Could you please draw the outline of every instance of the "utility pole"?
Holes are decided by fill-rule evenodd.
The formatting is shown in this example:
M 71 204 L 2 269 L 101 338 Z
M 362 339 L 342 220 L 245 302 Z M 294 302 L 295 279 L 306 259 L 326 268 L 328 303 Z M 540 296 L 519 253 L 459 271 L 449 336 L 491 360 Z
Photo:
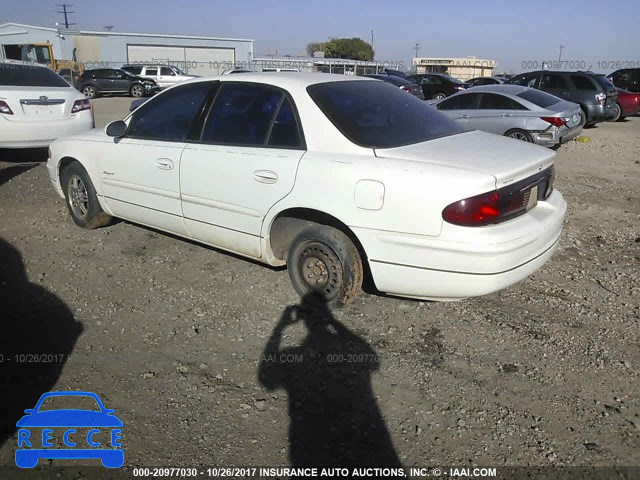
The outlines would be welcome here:
M 563 45 L 559 45 L 559 55 L 558 60 L 559 64 L 561 62 L 562 52 L 562 50 L 566 47 Z
M 370 30 L 371 36 L 371 43 L 372 51 L 374 48 L 374 29 L 372 29 Z
M 414 47 L 415 53 L 415 54 L 414 58 L 418 58 L 418 50 L 420 49 L 420 45 L 419 43 L 415 43 Z
M 67 10 L 67 7 L 73 7 L 73 5 L 69 4 L 57 4 L 55 5 L 63 8 L 62 12 L 61 10 L 56 12 L 59 13 L 64 14 L 64 19 L 65 29 L 69 29 L 69 26 L 74 25 L 76 24 L 74 23 L 70 23 L 68 17 L 68 15 L 75 12 Z

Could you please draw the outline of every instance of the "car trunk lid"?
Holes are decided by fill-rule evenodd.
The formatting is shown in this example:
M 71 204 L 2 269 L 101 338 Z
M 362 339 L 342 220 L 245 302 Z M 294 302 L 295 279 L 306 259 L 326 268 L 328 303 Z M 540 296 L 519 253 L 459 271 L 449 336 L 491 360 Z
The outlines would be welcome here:
M 5 118 L 10 121 L 44 121 L 63 118 L 70 117 L 73 104 L 78 95 L 75 91 L 70 88 L 25 87 L 24 87 L 17 87 L 5 86 L 0 95 L 0 99 L 7 103 L 14 115 L 5 115 Z
M 472 131 L 415 144 L 391 148 L 375 149 L 376 156 L 382 158 L 394 158 L 424 163 L 441 165 L 476 172 L 495 177 L 496 190 L 533 176 L 546 169 L 552 165 L 555 152 L 546 148 L 480 131 Z

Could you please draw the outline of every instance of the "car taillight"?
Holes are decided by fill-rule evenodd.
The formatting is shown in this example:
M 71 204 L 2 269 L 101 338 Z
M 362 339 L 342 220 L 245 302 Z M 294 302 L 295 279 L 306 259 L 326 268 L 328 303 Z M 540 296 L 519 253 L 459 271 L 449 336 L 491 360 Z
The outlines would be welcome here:
M 411 93 L 411 88 L 406 86 L 401 86 L 400 89 L 406 92 Z
M 91 109 L 91 104 L 89 100 L 87 99 L 84 99 L 80 100 L 76 100 L 73 105 L 71 111 L 71 113 L 76 113 L 84 110 L 88 110 Z
M 13 113 L 11 109 L 8 104 L 4 101 L 0 101 L 0 113 L 9 115 L 13 115 Z
M 458 201 L 449 205 L 443 210 L 442 215 L 443 219 L 449 223 L 461 226 L 469 226 L 473 227 L 484 226 L 505 220 L 525 211 L 527 207 L 531 190 L 522 190 L 500 195 L 498 191 L 493 191 Z
M 558 117 L 540 117 L 543 121 L 547 122 L 556 127 L 560 127 L 566 125 L 566 119 Z
M 606 94 L 604 93 L 600 93 L 595 95 L 595 97 L 598 103 L 598 105 L 604 105 L 606 101 Z

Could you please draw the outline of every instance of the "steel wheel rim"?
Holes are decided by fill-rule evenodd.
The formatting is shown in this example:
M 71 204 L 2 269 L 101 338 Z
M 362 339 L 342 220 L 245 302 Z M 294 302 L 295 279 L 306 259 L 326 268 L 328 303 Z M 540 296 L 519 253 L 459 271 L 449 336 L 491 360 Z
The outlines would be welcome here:
M 335 262 L 336 255 L 330 248 L 323 244 L 312 242 L 305 246 L 300 255 L 300 274 L 305 285 L 309 290 L 318 291 L 324 294 L 327 299 L 330 299 L 337 294 L 342 278 L 342 269 Z
M 68 187 L 68 192 L 69 204 L 74 214 L 78 217 L 83 218 L 87 216 L 89 208 L 89 196 L 85 185 L 81 178 L 77 175 L 73 175 L 69 180 Z
M 526 135 L 521 132 L 514 132 L 510 134 L 509 137 L 515 139 L 528 142 Z

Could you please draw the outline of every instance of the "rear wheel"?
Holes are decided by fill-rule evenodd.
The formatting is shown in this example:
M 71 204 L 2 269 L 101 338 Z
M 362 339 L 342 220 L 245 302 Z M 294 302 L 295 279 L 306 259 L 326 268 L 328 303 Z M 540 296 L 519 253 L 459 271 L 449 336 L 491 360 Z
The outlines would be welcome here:
M 335 228 L 322 225 L 315 225 L 304 230 L 294 238 L 288 252 L 287 259 L 288 270 L 291 281 L 298 294 L 302 297 L 311 292 L 320 292 L 330 307 L 340 307 L 349 303 L 356 297 L 362 285 L 363 277 L 363 267 L 361 258 L 357 249 L 347 235 Z
M 81 90 L 84 95 L 88 98 L 96 98 L 97 94 L 97 92 L 96 88 L 90 85 L 86 85 Z
M 527 131 L 519 129 L 513 129 L 506 132 L 505 135 L 507 137 L 523 141 L 530 143 L 533 143 L 533 139 L 529 133 Z
M 620 105 L 616 103 L 615 108 L 615 115 L 609 120 L 612 122 L 614 122 L 622 120 L 622 113 Z
M 433 100 L 441 100 L 447 97 L 446 96 L 444 93 L 437 93 L 433 96 Z
M 107 225 L 111 222 L 112 217 L 105 213 L 102 209 L 98 201 L 96 192 L 87 172 L 78 161 L 74 161 L 64 168 L 60 175 L 61 183 L 65 196 L 68 209 L 75 223 L 79 226 L 88 229 L 93 229 Z
M 140 97 L 144 96 L 145 91 L 144 87 L 140 84 L 135 84 L 131 86 L 130 92 L 133 97 Z

